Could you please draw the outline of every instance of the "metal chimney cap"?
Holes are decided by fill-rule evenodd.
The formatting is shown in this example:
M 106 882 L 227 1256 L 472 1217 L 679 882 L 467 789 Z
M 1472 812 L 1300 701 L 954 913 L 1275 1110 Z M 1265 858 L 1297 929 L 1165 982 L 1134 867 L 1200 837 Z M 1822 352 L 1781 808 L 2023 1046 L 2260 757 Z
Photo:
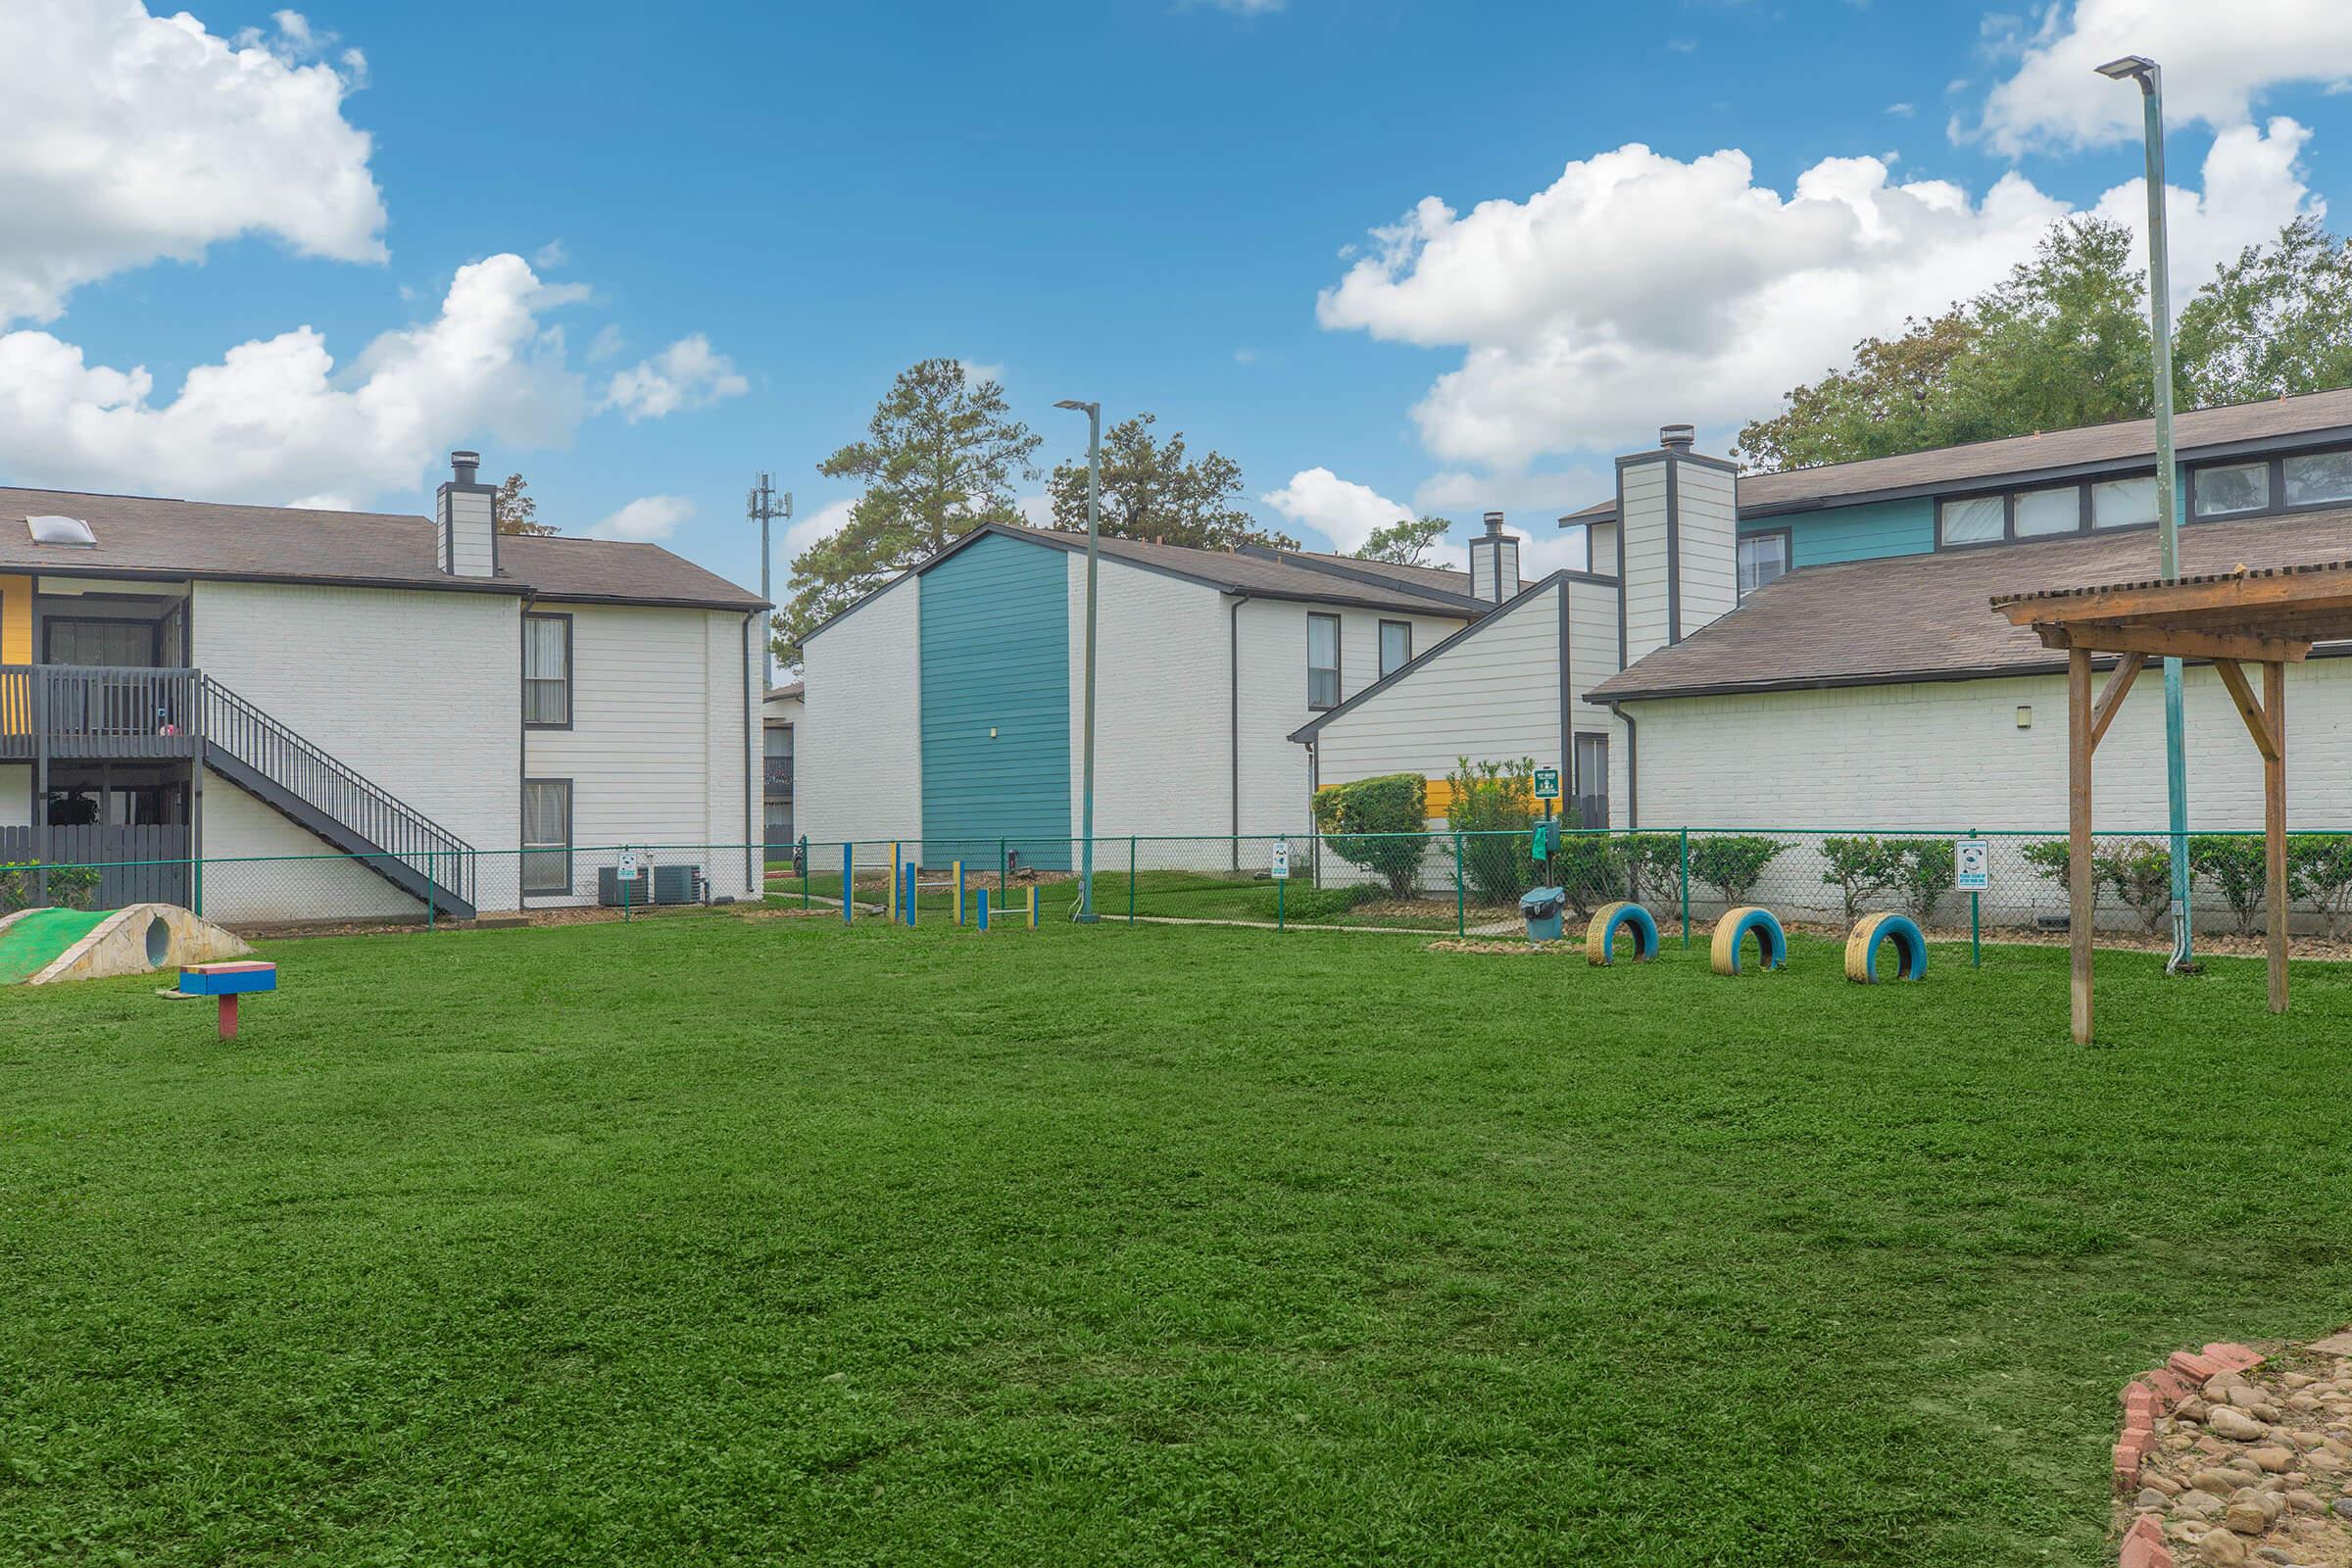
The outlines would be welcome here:
M 1484 514 L 1484 522 L 1485 530 L 1488 535 L 1499 535 L 1503 529 L 1504 513 L 1500 511 L 1490 511 Z
M 457 483 L 470 484 L 475 482 L 481 459 L 478 452 L 467 450 L 453 450 L 449 457 Z
M 1682 451 L 1690 450 L 1694 444 L 1695 435 L 1694 426 L 1690 423 L 1671 423 L 1660 426 L 1659 439 L 1661 447 L 1671 450 Z

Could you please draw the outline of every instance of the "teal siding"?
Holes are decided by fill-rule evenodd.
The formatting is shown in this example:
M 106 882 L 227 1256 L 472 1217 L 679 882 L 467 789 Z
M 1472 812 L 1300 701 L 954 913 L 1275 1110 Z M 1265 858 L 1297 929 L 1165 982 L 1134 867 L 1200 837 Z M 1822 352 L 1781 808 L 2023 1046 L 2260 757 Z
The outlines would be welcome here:
M 1022 863 L 1049 870 L 1070 868 L 1071 723 L 1067 558 L 1060 550 L 993 535 L 956 553 L 920 577 L 919 624 L 923 860 L 938 867 L 957 858 L 976 868 L 995 868 L 1001 839 L 1009 839 Z
M 1791 566 L 1804 566 L 1927 552 L 1935 548 L 1935 504 L 1931 497 L 1918 497 L 1756 519 L 1742 523 L 1742 532 L 1785 527 L 1790 531 Z

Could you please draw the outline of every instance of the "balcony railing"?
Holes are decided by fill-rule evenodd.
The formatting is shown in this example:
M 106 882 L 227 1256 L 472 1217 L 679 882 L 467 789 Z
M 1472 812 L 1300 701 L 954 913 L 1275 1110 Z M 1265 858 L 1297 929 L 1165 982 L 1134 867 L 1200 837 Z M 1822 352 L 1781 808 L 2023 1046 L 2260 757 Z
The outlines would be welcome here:
M 194 752 L 189 726 L 195 713 L 200 675 L 194 669 L 46 665 L 0 665 L 0 758 L 24 760 L 43 754 L 54 760 L 187 758 Z

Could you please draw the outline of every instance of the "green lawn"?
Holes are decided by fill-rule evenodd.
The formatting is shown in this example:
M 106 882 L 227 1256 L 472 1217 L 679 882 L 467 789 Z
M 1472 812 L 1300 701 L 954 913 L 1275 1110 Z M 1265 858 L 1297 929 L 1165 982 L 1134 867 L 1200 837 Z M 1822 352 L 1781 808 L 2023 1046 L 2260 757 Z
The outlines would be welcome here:
M 1474 896 L 1465 910 L 1458 910 L 1450 885 L 1432 891 L 1401 910 L 1388 902 L 1384 890 L 1370 886 L 1313 888 L 1303 875 L 1281 888 L 1261 871 L 1142 870 L 1131 878 L 1123 863 L 1097 871 L 1094 905 L 1103 920 L 1165 918 L 1399 928 L 1452 935 L 1463 918 L 1468 924 L 1518 919 L 1516 906 L 1483 908 Z M 948 879 L 946 870 L 927 869 L 916 900 L 918 925 L 925 916 L 953 917 L 954 894 L 936 885 Z M 1040 885 L 1044 910 L 1064 918 L 1077 906 L 1077 881 L 1063 878 Z M 812 872 L 807 880 L 809 899 L 838 906 L 842 877 L 837 869 L 828 875 Z M 858 902 L 878 907 L 886 890 L 880 869 L 858 871 Z M 766 883 L 771 894 L 788 904 L 799 905 L 803 881 L 789 876 Z M 992 890 L 992 923 L 1003 910 L 994 894 L 995 872 L 992 864 L 983 878 Z M 1026 885 L 1015 881 L 1015 898 L 1025 896 Z
M 278 943 L 285 991 L 249 1004 L 242 1042 L 217 1045 L 208 1007 L 156 1001 L 149 980 L 0 994 L 0 1562 L 186 1564 L 1315 1562 L 1992 1565 L 2098 1562 L 2118 1386 L 2177 1345 L 2325 1332 L 2352 1315 L 2352 1151 L 2346 1139 L 2352 972 L 2303 966 L 2291 1016 L 2268 1017 L 2252 963 L 2168 984 L 2144 956 L 2102 962 L 2103 1049 L 2067 1044 L 2062 949 L 1995 950 L 1982 972 L 1941 949 L 1924 986 L 1848 987 L 1832 947 L 1799 939 L 1789 973 L 1719 981 L 1696 949 L 1644 968 L 1438 954 L 1407 938 L 1143 926 L 992 934 L 715 914 L 573 928 Z

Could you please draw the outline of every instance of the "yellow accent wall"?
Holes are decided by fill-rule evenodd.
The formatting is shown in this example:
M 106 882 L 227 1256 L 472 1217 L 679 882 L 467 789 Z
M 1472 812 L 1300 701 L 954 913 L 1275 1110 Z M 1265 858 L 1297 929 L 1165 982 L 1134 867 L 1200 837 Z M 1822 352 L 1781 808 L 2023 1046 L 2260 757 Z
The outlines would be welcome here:
M 33 583 L 30 577 L 0 576 L 0 664 L 29 664 L 32 661 L 31 612 Z

